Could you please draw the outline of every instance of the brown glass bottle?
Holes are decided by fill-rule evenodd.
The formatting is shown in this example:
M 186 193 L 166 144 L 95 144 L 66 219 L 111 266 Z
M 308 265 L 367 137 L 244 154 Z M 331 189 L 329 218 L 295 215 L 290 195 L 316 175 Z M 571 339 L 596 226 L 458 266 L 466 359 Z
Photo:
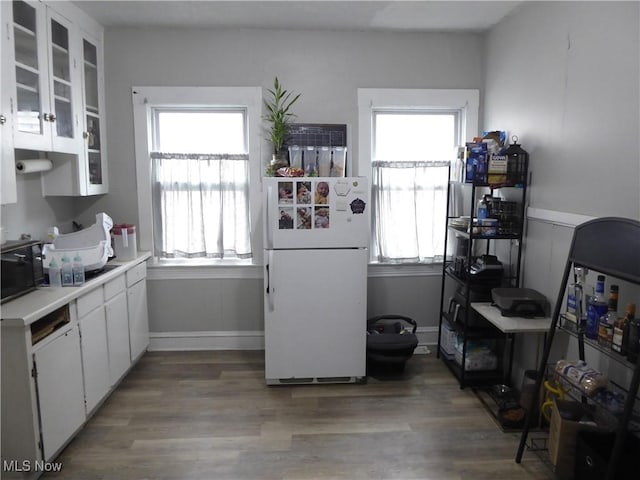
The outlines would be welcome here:
M 614 325 L 614 329 L 612 343 L 612 350 L 622 355 L 626 356 L 628 352 L 629 334 L 630 323 L 634 319 L 636 306 L 635 303 L 628 303 L 626 306 L 625 313 L 623 317 L 617 319 Z
M 636 318 L 632 318 L 628 323 L 627 351 L 627 358 L 630 362 L 635 363 L 637 362 L 639 351 L 640 353 L 640 319 Z

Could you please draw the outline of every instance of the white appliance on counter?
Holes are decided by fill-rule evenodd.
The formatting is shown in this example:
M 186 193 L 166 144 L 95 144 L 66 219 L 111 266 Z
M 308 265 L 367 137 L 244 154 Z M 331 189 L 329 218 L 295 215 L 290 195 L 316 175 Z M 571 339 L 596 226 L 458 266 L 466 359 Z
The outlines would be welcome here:
M 349 383 L 364 380 L 366 373 L 366 327 L 368 250 L 370 226 L 369 217 L 369 189 L 367 179 L 360 177 L 308 177 L 282 178 L 264 178 L 263 191 L 265 257 L 264 264 L 265 356 L 265 376 L 267 384 L 328 383 Z
M 50 243 L 45 243 L 43 247 L 43 266 L 47 271 L 51 261 L 54 257 L 58 265 L 62 265 L 62 258 L 66 256 L 71 260 L 78 254 L 82 259 L 85 271 L 100 270 L 114 254 L 111 244 L 111 236 L 110 232 L 113 226 L 113 221 L 111 217 L 102 211 L 96 215 L 96 222 L 91 226 L 77 232 L 56 235 Z

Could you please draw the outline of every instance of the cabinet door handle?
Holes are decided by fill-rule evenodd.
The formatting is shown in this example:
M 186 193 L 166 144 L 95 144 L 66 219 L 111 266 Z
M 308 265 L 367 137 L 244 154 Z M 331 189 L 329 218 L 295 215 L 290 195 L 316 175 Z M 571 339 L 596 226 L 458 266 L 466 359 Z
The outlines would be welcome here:
M 82 136 L 83 134 L 83 137 L 87 142 L 89 148 L 94 148 L 95 144 L 96 144 L 95 139 L 95 135 L 92 133 L 87 131 L 83 131 Z
M 0 125 L 4 125 L 6 123 L 7 119 L 5 115 L 0 115 Z
M 56 118 L 56 115 L 54 114 L 49 114 L 49 121 L 51 122 L 55 122 Z
M 49 114 L 47 113 L 45 113 L 41 115 L 42 119 L 45 121 L 49 121 Z

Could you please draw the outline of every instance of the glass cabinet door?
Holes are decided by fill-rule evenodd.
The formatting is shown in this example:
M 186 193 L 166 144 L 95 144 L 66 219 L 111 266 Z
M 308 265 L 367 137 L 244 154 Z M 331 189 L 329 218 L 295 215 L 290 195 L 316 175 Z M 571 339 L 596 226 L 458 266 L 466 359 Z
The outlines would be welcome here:
M 14 146 L 13 139 L 13 121 L 12 106 L 15 96 L 15 69 L 13 60 L 14 56 L 13 27 L 9 28 L 12 23 L 12 5 L 8 2 L 0 2 L 0 21 L 3 37 L 0 43 L 0 204 L 17 203 L 17 195 Z
M 16 104 L 15 129 L 21 132 L 39 135 L 43 135 L 45 118 L 42 114 L 42 94 L 41 81 L 42 75 L 47 75 L 42 70 L 43 61 L 38 57 L 38 50 L 40 29 L 38 27 L 38 13 L 35 7 L 22 1 L 18 0 L 13 2 L 13 20 L 15 52 L 16 86 Z
M 79 76 L 73 62 L 74 40 L 71 22 L 44 4 L 32 1 L 14 0 L 12 4 L 13 8 L 13 22 L 16 82 L 15 148 L 70 153 L 78 153 L 80 148 L 76 105 L 79 100 Z
M 83 42 L 83 73 L 84 83 L 83 87 L 84 97 L 85 131 L 83 135 L 86 143 L 87 167 L 89 190 L 101 191 L 101 187 L 106 187 L 104 152 L 102 142 L 101 118 L 102 114 L 100 98 L 100 79 L 99 64 L 100 52 L 97 45 L 84 37 Z
M 70 139 L 74 137 L 73 105 L 71 71 L 70 42 L 69 29 L 51 17 L 49 25 L 51 41 L 50 47 L 52 94 L 52 106 L 54 111 L 53 115 L 50 119 L 54 125 L 54 136 Z
M 48 89 L 47 108 L 44 120 L 49 120 L 50 128 L 51 150 L 55 152 L 72 153 L 78 154 L 82 152 L 82 141 L 79 132 L 81 131 L 78 107 L 81 99 L 80 92 L 81 87 L 79 70 L 76 66 L 77 53 L 79 49 L 77 31 L 71 22 L 51 8 L 47 8 L 46 15 L 47 39 L 46 49 L 48 58 Z

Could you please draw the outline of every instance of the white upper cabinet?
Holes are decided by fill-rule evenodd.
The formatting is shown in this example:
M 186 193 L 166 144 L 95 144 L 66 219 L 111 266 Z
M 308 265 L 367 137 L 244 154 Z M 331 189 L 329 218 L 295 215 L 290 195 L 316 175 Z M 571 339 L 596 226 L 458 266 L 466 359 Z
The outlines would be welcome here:
M 84 179 L 86 186 L 87 195 L 107 193 L 108 189 L 108 176 L 106 166 L 106 154 L 104 138 L 104 111 L 103 58 L 102 43 L 101 38 L 94 36 L 82 29 L 80 33 L 82 44 L 82 94 L 83 116 L 82 120 L 84 141 L 81 162 L 85 166 Z
M 5 92 L 13 98 L 9 114 L 12 125 L 10 129 L 13 133 L 12 160 L 5 162 L 3 152 L 3 203 L 10 203 L 4 199 L 4 173 L 11 174 L 11 180 L 15 183 L 13 148 L 42 152 L 54 163 L 52 169 L 42 174 L 42 193 L 46 196 L 84 196 L 108 193 L 107 157 L 105 148 L 104 117 L 103 27 L 68 1 L 15 0 L 10 2 L 2 2 L 3 20 L 7 25 L 10 41 L 1 43 L 9 45 L 7 55 L 3 54 L 3 68 L 8 67 L 14 76 L 2 79 L 3 109 Z
M 54 152 L 47 154 L 53 163 L 53 169 L 42 174 L 42 187 L 44 196 L 84 196 L 108 193 L 108 177 L 104 125 L 104 89 L 102 28 L 96 25 L 92 26 L 86 18 L 81 28 L 77 28 L 78 57 L 77 64 L 79 83 L 78 93 L 80 109 L 79 118 L 79 138 L 75 155 Z
M 74 36 L 76 31 L 70 21 L 43 3 L 23 0 L 13 0 L 13 22 L 16 88 L 16 103 L 14 123 L 14 148 L 71 153 L 78 153 L 78 141 L 81 137 L 79 125 L 78 102 L 80 88 L 74 49 L 78 47 L 78 42 Z
M 13 124 L 12 105 L 15 92 L 13 86 L 15 82 L 15 71 L 13 67 L 13 60 L 14 54 L 12 10 L 10 2 L 0 2 L 0 26 L 1 30 L 0 53 L 0 182 L 0 204 L 17 203 L 17 197 L 15 166 L 15 157 L 13 141 Z

